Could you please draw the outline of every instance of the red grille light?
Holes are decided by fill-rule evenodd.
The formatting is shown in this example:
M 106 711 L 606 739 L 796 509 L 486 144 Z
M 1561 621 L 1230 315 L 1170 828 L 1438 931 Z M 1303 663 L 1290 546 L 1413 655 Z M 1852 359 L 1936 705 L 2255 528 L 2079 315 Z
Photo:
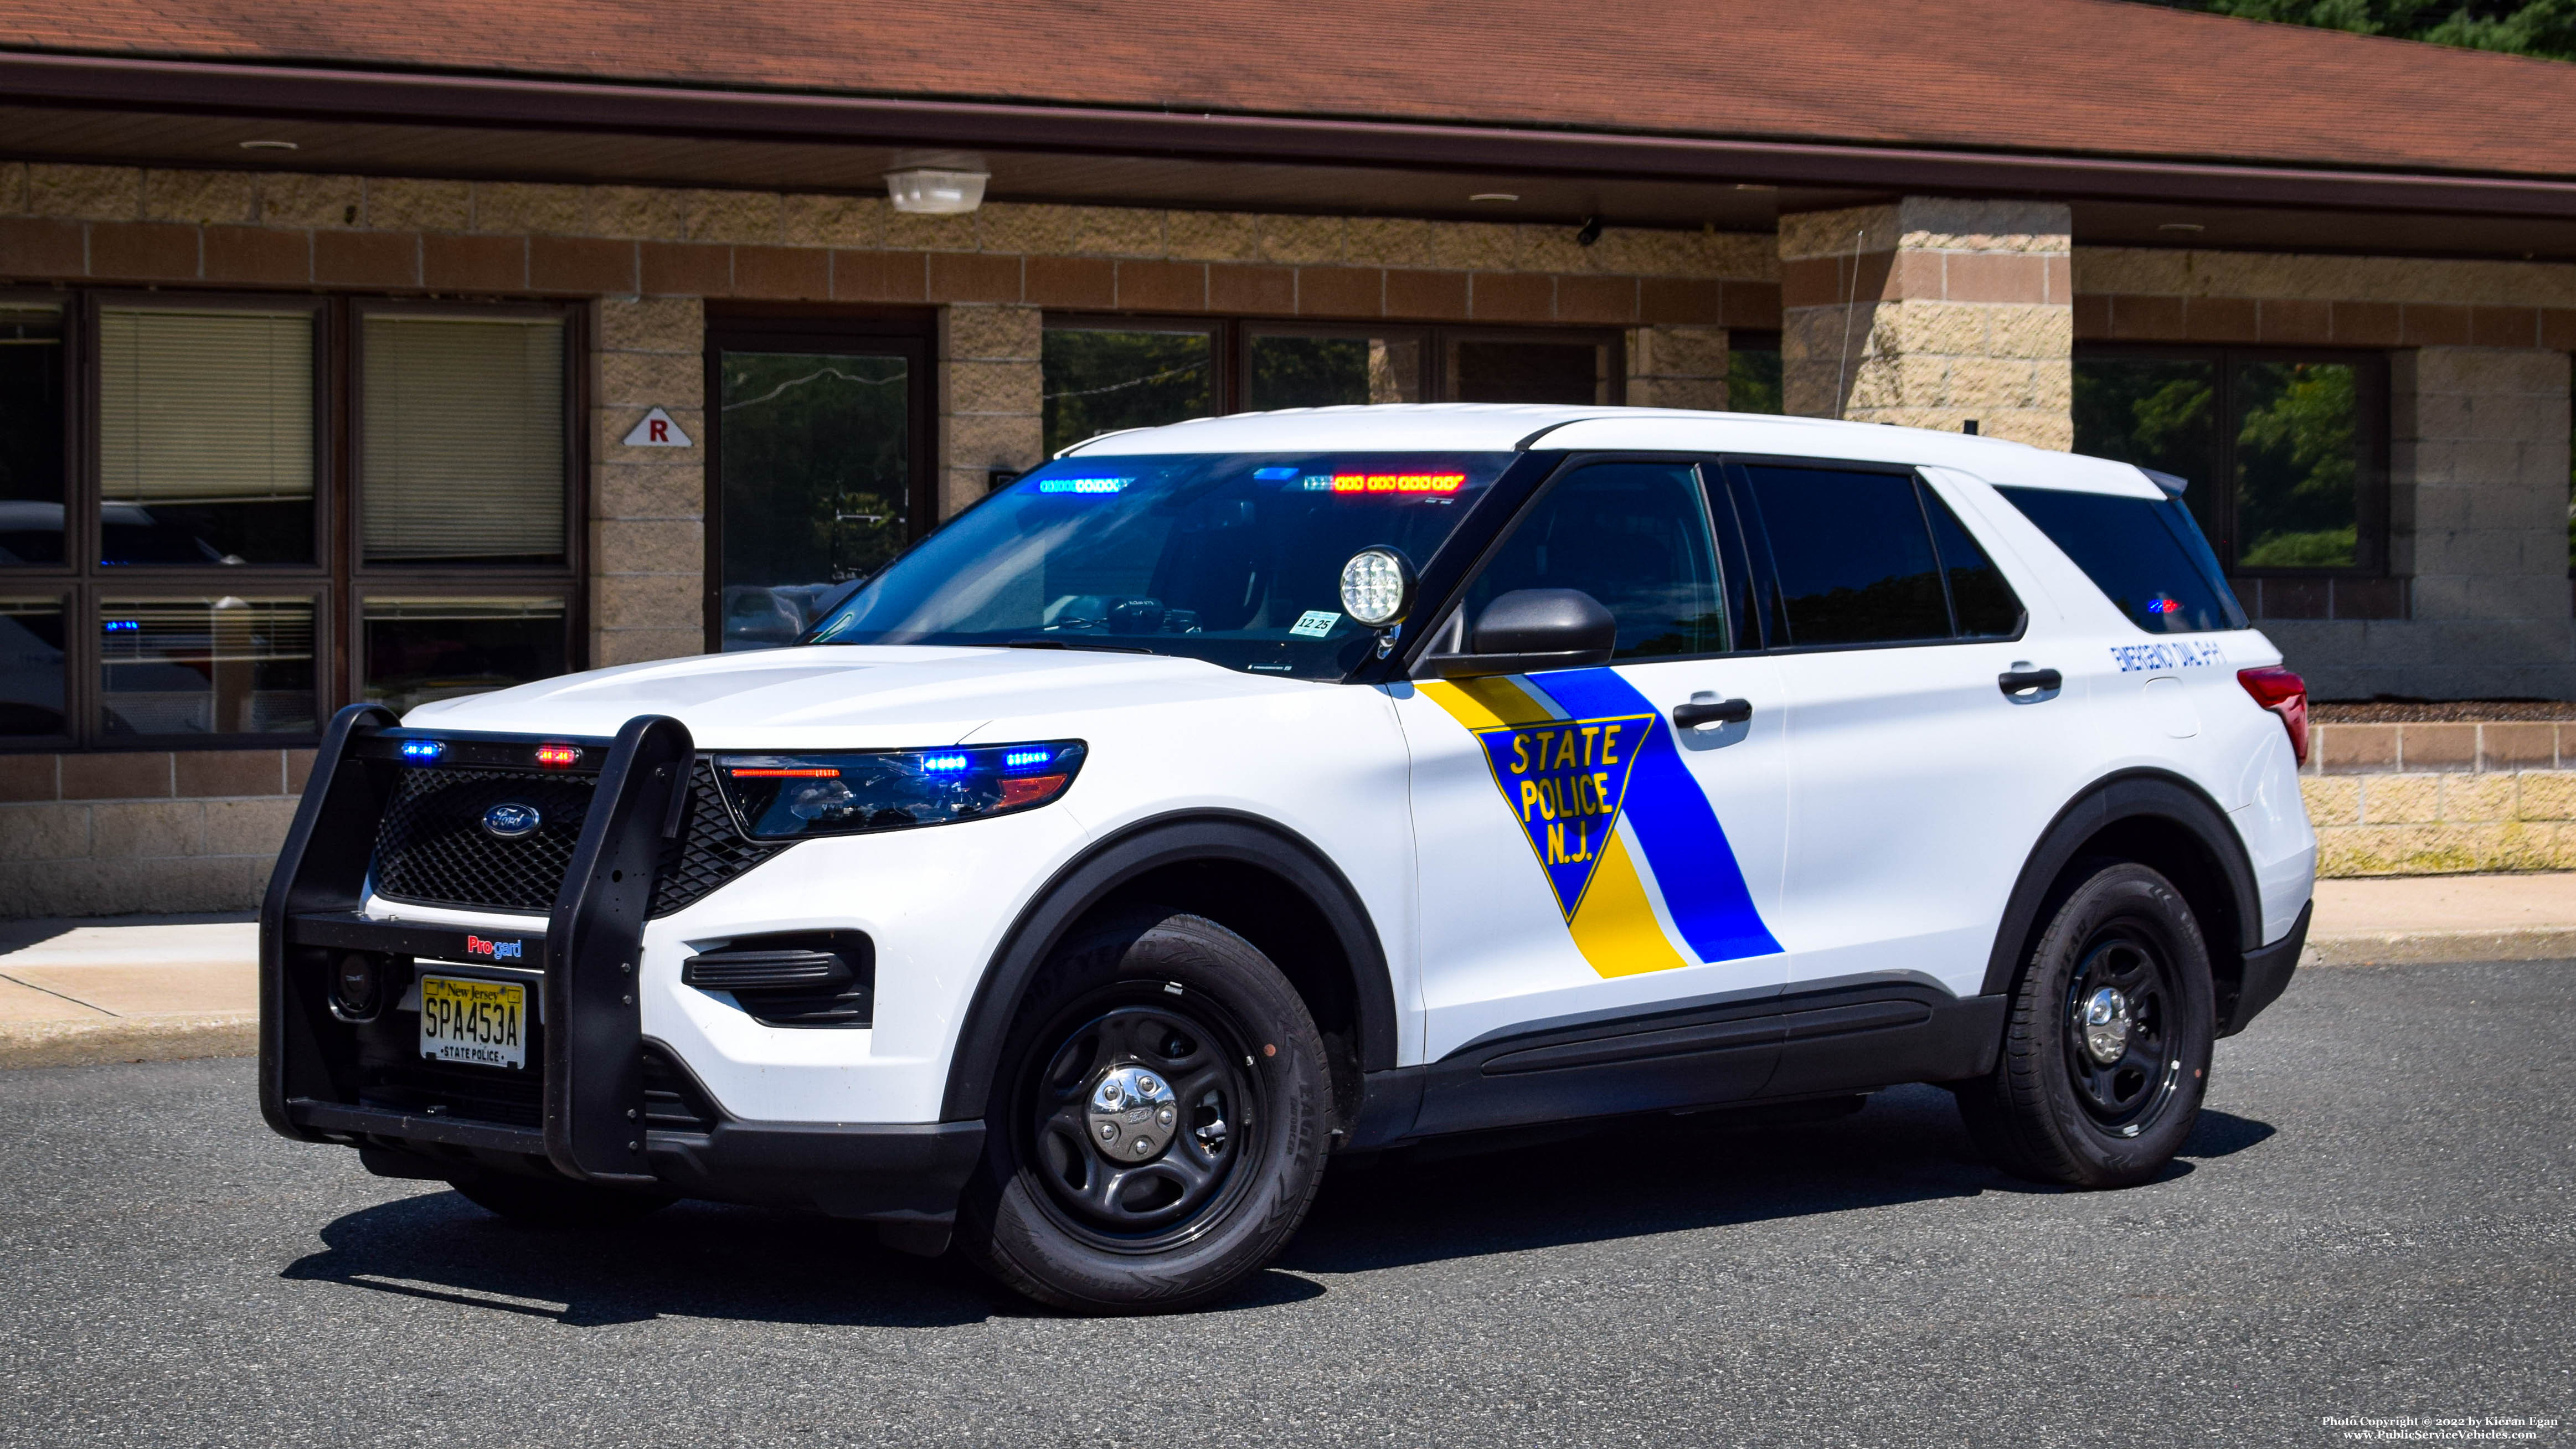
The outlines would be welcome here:
M 535 760 L 542 766 L 553 768 L 565 768 L 577 764 L 582 756 L 582 751 L 577 747 L 566 745 L 550 744 L 538 747 L 535 753 Z
M 2308 703 L 2304 681 L 2298 674 L 2284 667 L 2272 666 L 2240 670 L 2238 676 L 2240 683 L 2261 707 L 2278 715 L 2287 729 L 2296 761 L 2304 766 L 2309 750 Z

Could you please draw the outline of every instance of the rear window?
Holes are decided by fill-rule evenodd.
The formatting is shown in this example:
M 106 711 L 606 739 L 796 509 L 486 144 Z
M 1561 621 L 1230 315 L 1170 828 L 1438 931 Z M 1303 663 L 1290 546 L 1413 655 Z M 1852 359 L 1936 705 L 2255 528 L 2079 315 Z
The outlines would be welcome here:
M 2000 488 L 1996 490 L 2030 519 L 2140 628 L 2154 634 L 2236 630 L 2248 627 L 2245 615 L 2225 583 L 2210 547 L 2180 499 L 2147 499 L 2033 488 Z

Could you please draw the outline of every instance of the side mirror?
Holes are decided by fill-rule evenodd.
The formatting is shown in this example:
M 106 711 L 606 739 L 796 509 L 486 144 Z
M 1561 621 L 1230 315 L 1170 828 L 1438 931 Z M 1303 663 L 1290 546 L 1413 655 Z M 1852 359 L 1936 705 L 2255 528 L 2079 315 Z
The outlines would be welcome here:
M 1468 653 L 1429 656 L 1427 663 L 1443 678 L 1453 679 L 1515 674 L 1602 665 L 1610 662 L 1616 643 L 1617 621 L 1603 605 L 1584 592 L 1568 589 L 1532 589 L 1511 591 L 1493 599 L 1473 625 Z

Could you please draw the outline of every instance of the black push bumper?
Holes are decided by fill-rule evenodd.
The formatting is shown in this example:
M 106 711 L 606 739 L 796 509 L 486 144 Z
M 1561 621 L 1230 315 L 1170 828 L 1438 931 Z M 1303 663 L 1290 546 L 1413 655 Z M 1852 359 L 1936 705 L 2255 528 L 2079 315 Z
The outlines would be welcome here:
M 643 930 L 664 843 L 679 827 L 694 747 L 686 728 L 668 717 L 636 718 L 590 757 L 604 756 L 578 842 L 543 932 L 481 932 L 361 917 L 374 841 L 397 762 L 391 713 L 360 704 L 334 717 L 264 900 L 261 916 L 260 1106 L 271 1127 L 288 1137 L 360 1146 L 372 1167 L 409 1176 L 457 1176 L 490 1171 L 549 1173 L 600 1184 L 893 1220 L 945 1217 L 982 1152 L 981 1122 L 897 1125 L 743 1122 L 710 1110 L 677 1131 L 657 1126 L 648 1104 L 637 974 Z M 351 952 L 407 967 L 413 959 L 540 966 L 537 1092 L 515 1122 L 508 1111 L 370 1096 L 360 1030 L 334 1011 L 330 995 L 334 966 Z
M 2225 1037 L 2241 1032 L 2251 1021 L 2285 992 L 2296 969 L 2309 930 L 2313 905 L 2312 900 L 2302 911 L 2291 930 L 2277 942 L 2244 953 L 2242 974 L 2235 999 L 2220 1026 L 2219 1035 Z

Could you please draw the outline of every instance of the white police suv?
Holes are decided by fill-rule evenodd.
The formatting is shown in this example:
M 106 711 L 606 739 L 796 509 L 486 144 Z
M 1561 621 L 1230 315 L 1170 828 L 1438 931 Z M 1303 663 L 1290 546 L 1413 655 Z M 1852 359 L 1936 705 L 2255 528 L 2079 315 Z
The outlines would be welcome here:
M 1998 1166 L 2045 1182 L 2109 1188 L 2155 1175 L 2193 1126 L 2214 1047 L 2282 993 L 2305 935 L 2315 849 L 2297 787 L 2305 692 L 2233 601 L 2171 478 L 1990 439 L 1812 420 L 1602 408 L 1448 406 L 1332 409 L 1217 418 L 1093 439 L 968 510 L 858 589 L 791 647 L 600 670 L 392 714 L 355 705 L 334 719 L 262 913 L 262 1106 L 277 1132 L 355 1147 L 373 1172 L 442 1181 L 502 1215 L 607 1221 L 687 1195 L 873 1219 L 898 1247 L 961 1250 L 1030 1296 L 1091 1312 L 1195 1305 L 1272 1259 L 1301 1222 L 1330 1154 L 1482 1129 L 1740 1103 L 1835 1101 L 1897 1082 L 1942 1082 Z

